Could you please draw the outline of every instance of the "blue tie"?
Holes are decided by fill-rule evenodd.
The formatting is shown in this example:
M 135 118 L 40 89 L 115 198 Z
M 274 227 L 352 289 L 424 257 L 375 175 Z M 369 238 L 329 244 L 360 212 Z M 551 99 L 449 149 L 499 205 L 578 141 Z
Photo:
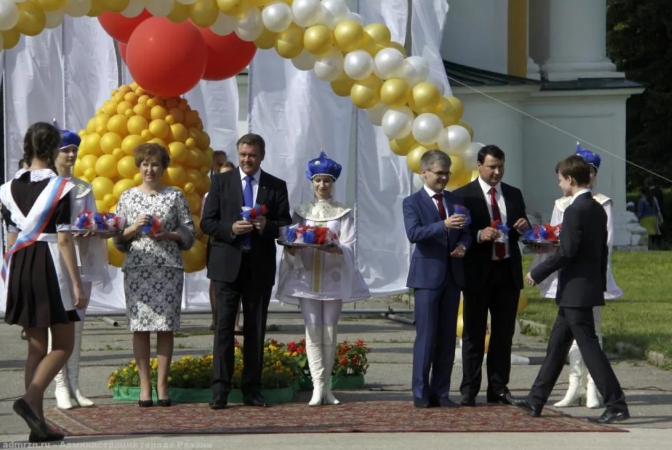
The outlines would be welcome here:
M 244 180 L 246 184 L 245 185 L 243 195 L 244 193 L 244 206 L 252 208 L 254 207 L 253 200 L 253 190 L 252 183 L 255 177 L 247 175 L 249 176 L 245 176 Z M 251 234 L 247 234 L 242 236 L 242 242 L 243 248 L 250 249 L 251 247 Z

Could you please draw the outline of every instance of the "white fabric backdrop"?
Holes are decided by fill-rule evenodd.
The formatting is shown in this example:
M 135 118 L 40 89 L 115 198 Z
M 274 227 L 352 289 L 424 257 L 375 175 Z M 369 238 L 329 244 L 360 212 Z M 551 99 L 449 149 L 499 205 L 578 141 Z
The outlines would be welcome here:
M 443 84 L 447 95 L 451 95 L 451 90 L 440 53 L 443 32 L 446 21 L 449 6 L 446 0 L 412 0 L 412 15 L 411 19 L 412 37 L 412 55 L 421 56 L 425 57 L 429 61 L 430 67 L 430 73 L 429 78 L 436 82 Z
M 402 200 L 411 193 L 412 179 L 404 158 L 396 156 L 389 148 L 389 141 L 380 127 L 374 127 L 369 121 L 365 112 L 357 111 L 356 211 L 357 255 L 358 266 L 373 295 L 387 295 L 406 291 L 406 281 L 410 260 L 410 245 L 405 234 L 402 210 Z M 376 22 L 383 22 L 391 29 L 393 41 L 405 44 L 407 29 L 408 5 L 406 0 L 382 0 L 378 2 L 359 1 L 359 12 L 367 23 Z

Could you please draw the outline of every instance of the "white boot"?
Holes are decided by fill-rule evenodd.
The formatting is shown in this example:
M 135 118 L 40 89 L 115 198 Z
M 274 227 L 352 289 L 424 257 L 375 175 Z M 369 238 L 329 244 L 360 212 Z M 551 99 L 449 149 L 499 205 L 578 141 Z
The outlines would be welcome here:
M 322 351 L 322 339 L 323 333 L 322 326 L 314 325 L 306 325 L 306 352 L 313 384 L 313 394 L 309 404 L 311 406 L 317 406 L 322 404 L 324 388 L 325 371 L 324 362 Z
M 586 389 L 583 380 L 584 379 L 583 375 L 586 370 L 584 366 L 580 351 L 575 341 L 574 340 L 568 354 L 569 362 L 569 385 L 565 397 L 560 401 L 554 404 L 554 406 L 560 408 L 580 405 L 582 400 L 586 397 Z
M 65 365 L 57 374 L 54 378 L 55 386 L 55 396 L 58 408 L 66 410 L 71 409 L 75 406 L 72 402 L 71 395 L 68 384 L 66 381 L 66 376 L 67 368 Z M 52 342 L 51 329 L 48 332 L 48 346 L 47 353 L 51 352 L 52 346 Z
M 324 403 L 328 405 L 336 405 L 341 404 L 339 400 L 335 398 L 331 390 L 331 375 L 335 360 L 335 351 L 337 340 L 337 325 L 325 325 L 323 329 L 323 343 L 324 371 L 325 374 L 324 379 Z
M 587 386 L 586 407 L 592 409 L 600 408 L 601 404 L 599 391 L 591 375 L 589 374 L 587 369 L 584 370 L 587 375 Z M 602 347 L 601 318 L 601 307 L 594 307 L 595 330 L 599 341 L 600 347 Z
M 79 374 L 79 364 L 84 323 L 83 321 L 75 322 L 75 335 L 73 351 L 71 356 L 66 364 L 67 369 L 66 372 L 70 393 L 74 394 L 74 399 L 79 406 L 84 407 L 89 407 L 94 405 L 94 402 L 89 399 L 82 394 L 79 388 L 78 382 Z

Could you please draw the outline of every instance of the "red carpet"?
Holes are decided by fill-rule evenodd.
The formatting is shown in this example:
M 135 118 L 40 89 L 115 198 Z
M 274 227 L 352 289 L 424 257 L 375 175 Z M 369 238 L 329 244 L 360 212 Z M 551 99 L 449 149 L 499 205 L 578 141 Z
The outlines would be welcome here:
M 300 402 L 264 408 L 234 406 L 224 410 L 212 411 L 204 404 L 182 404 L 167 408 L 140 408 L 133 404 L 106 405 L 89 408 L 79 408 L 65 411 L 51 408 L 47 411 L 48 421 L 67 435 L 75 436 L 156 434 L 253 434 L 276 433 L 342 433 L 361 432 L 376 433 L 413 432 L 614 432 L 625 431 L 612 427 L 595 424 L 549 410 L 540 418 L 531 418 L 517 408 L 499 405 L 449 409 L 435 408 L 421 410 L 413 408 L 411 401 L 368 401 L 347 403 L 334 407 L 309 407 Z

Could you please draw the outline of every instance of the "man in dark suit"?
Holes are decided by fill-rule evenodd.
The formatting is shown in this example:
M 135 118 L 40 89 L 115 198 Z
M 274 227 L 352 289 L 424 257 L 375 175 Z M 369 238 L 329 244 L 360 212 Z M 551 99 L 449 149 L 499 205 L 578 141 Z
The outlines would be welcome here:
M 455 214 L 455 206 L 463 203 L 462 198 L 444 190 L 450 178 L 451 159 L 448 155 L 438 150 L 431 150 L 423 155 L 421 161 L 422 175 L 425 181 L 423 189 L 403 200 L 403 212 L 406 231 L 409 241 L 416 245 L 410 265 L 407 286 L 414 289 L 415 307 L 416 339 L 414 344 L 412 386 L 415 406 L 421 408 L 433 406 L 452 407 L 457 405 L 449 399 L 449 388 L 455 350 L 456 329 L 460 290 L 464 282 L 462 260 L 472 240 L 466 229 L 466 214 Z M 430 381 L 430 368 L 433 376 Z
M 557 169 L 559 184 L 565 196 L 572 196 L 571 204 L 564 213 L 559 250 L 550 258 L 538 266 L 525 277 L 528 284 L 535 285 L 541 282 L 554 272 L 559 271 L 556 299 L 559 309 L 549 340 L 546 358 L 527 398 L 516 398 L 509 396 L 509 401 L 535 417 L 539 416 L 561 372 L 573 339 L 577 343 L 589 371 L 605 401 L 606 411 L 596 421 L 603 423 L 626 420 L 630 417 L 624 394 L 607 358 L 601 348 L 595 329 L 592 307 L 605 305 L 604 296 L 607 285 L 607 264 L 608 258 L 607 233 L 607 216 L 602 206 L 594 200 L 589 187 L 591 166 L 580 156 L 574 155 L 559 163 Z
M 254 134 L 249 134 L 240 138 L 237 144 L 239 168 L 235 170 L 213 176 L 201 223 L 202 231 L 213 238 L 208 265 L 208 277 L 213 280 L 216 300 L 216 321 L 214 343 L 214 366 L 211 408 L 220 409 L 226 406 L 234 369 L 234 328 L 241 296 L 245 320 L 244 335 L 244 367 L 241 386 L 246 406 L 268 406 L 261 395 L 261 373 L 263 365 L 263 350 L 268 308 L 276 270 L 276 239 L 279 235 L 279 227 L 291 224 L 286 183 L 261 170 L 260 166 L 265 156 L 265 143 L 262 137 Z M 243 220 L 241 215 L 243 207 L 253 207 L 261 204 L 269 210 L 265 215 L 249 221 Z
M 479 150 L 477 164 L 479 178 L 454 192 L 464 198 L 465 205 L 471 213 L 470 231 L 473 244 L 464 261 L 466 284 L 464 291 L 462 349 L 463 377 L 460 389 L 463 406 L 475 406 L 475 400 L 481 385 L 481 368 L 484 358 L 488 311 L 491 316 L 491 325 L 487 364 L 487 402 L 492 403 L 508 403 L 506 396 L 510 374 L 512 341 L 515 329 L 518 301 L 523 284 L 521 255 L 518 245 L 519 236 L 530 227 L 521 190 L 502 182 L 505 166 L 505 153 L 495 145 L 488 145 Z M 497 220 L 510 230 L 505 232 L 492 226 Z

